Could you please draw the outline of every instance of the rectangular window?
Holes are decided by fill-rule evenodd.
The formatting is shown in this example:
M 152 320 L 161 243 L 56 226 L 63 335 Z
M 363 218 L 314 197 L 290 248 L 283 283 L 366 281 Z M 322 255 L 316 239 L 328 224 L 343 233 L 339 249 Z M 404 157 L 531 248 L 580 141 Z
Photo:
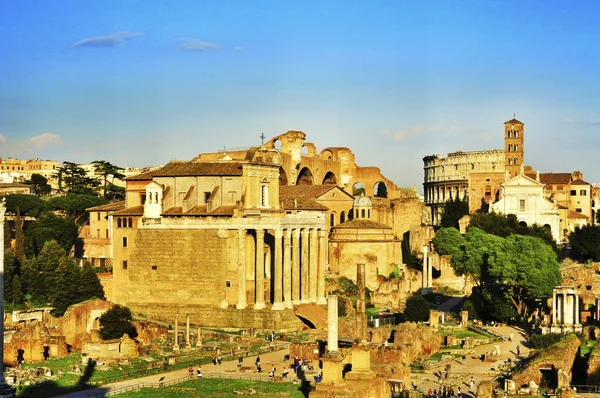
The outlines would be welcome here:
M 585 190 L 580 190 L 580 196 L 587 196 L 587 191 Z
M 97 220 L 99 221 L 101 219 L 101 215 L 99 211 L 97 214 Z
M 109 238 L 109 231 L 107 228 L 106 233 L 106 238 Z
M 144 193 L 142 194 L 141 195 L 141 203 L 143 206 L 146 202 L 146 194 Z
M 100 238 L 100 229 L 97 229 L 97 238 Z
M 576 208 L 575 211 L 579 213 L 583 212 L 582 211 L 582 209 L 580 208 Z
M 128 264 L 127 260 L 123 260 L 122 262 L 122 266 L 123 270 L 127 270 L 128 266 Z
M 155 265 L 153 265 L 152 268 L 152 270 L 157 270 L 157 266 Z
M 556 190 L 562 190 L 564 189 L 563 185 L 557 185 L 556 188 Z
M 127 237 L 123 237 L 123 247 L 126 248 L 127 246 Z
M 520 205 L 520 211 L 525 211 L 526 209 L 526 201 L 522 199 L 519 201 Z
M 226 287 L 231 287 L 231 280 L 226 280 Z
M 572 196 L 576 196 L 576 192 L 577 194 L 576 190 L 570 190 L 570 195 Z
M 211 192 L 204 192 L 204 202 L 207 203 L 210 198 L 211 194 Z

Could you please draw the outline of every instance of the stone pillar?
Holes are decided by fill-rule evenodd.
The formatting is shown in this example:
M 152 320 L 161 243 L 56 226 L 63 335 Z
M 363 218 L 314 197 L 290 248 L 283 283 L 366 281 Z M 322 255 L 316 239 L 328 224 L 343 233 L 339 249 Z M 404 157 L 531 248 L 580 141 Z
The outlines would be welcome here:
M 201 329 L 199 326 L 197 329 L 197 336 L 196 347 L 202 347 L 203 345 Z
M 428 246 L 424 244 L 423 249 L 423 259 L 422 280 L 422 288 L 424 288 L 428 287 L 428 280 L 427 273 L 428 269 L 427 262 Z
M 565 295 L 565 302 L 564 306 L 565 310 L 563 322 L 563 324 L 567 325 L 568 324 L 573 324 L 573 314 L 574 310 L 573 295 L 568 293 L 569 292 L 565 292 L 564 297 Z
M 317 233 L 317 229 L 312 228 L 314 229 L 310 229 L 310 236 L 309 240 L 310 244 L 310 255 L 309 260 L 310 264 L 309 269 L 309 298 L 311 303 L 316 303 L 317 299 L 317 292 L 318 278 L 317 274 L 318 270 L 318 257 L 319 251 Z
M 190 318 L 189 314 L 186 314 L 186 348 L 191 348 L 190 337 Z
M 292 293 L 293 304 L 300 304 L 300 229 L 296 228 L 292 232 Z
M 319 255 L 317 275 L 318 282 L 317 299 L 317 304 L 323 305 L 327 303 L 327 299 L 325 297 L 325 268 L 327 264 L 327 238 L 325 230 L 318 230 L 319 248 Z
M 265 266 L 264 243 L 264 237 L 265 231 L 262 229 L 256 229 L 256 270 L 255 279 L 256 287 L 255 285 L 256 298 L 255 302 L 254 309 L 261 309 L 265 308 L 265 293 L 264 284 Z
M 574 319 L 574 323 L 576 324 L 580 324 L 580 320 L 579 301 L 579 296 L 578 294 L 574 294 L 575 306 L 574 312 L 575 310 Z
M 432 262 L 428 255 L 427 260 L 427 275 L 428 281 L 427 279 L 428 286 L 426 287 L 431 288 L 433 287 L 432 280 Z
M 553 294 L 552 317 L 552 324 L 557 324 L 557 299 L 556 290 L 553 290 Z
M 291 256 L 291 229 L 285 229 L 284 233 L 283 266 L 283 289 L 284 307 L 289 308 L 293 308 L 292 299 L 292 288 L 291 273 L 292 269 Z
M 327 351 L 330 353 L 338 353 L 338 295 L 329 295 L 328 298 L 327 309 L 328 307 L 328 330 Z
M 309 293 L 309 230 L 305 228 L 301 230 L 301 303 L 308 303 Z
M 174 343 L 173 350 L 175 351 L 179 351 L 178 336 L 178 331 L 179 333 L 178 326 L 178 316 L 175 317 L 174 337 Z
M 274 310 L 281 310 L 284 308 L 283 303 L 283 295 L 282 291 L 283 285 L 283 264 L 282 241 L 283 233 L 281 229 L 276 229 L 274 232 L 275 241 L 274 239 L 274 253 L 275 256 L 274 261 L 274 275 L 273 273 L 274 281 L 274 302 L 272 308 Z
M 357 313 L 356 320 L 356 339 L 360 342 L 367 341 L 367 329 L 366 306 L 366 284 L 365 263 L 359 263 L 357 266 L 357 286 L 358 290 L 356 306 Z
M 238 301 L 236 305 L 236 309 L 245 309 L 247 306 L 247 301 L 246 272 L 246 229 L 240 228 L 238 231 Z
M 4 242 L 5 214 L 6 209 L 5 204 L 5 200 L 3 197 L 0 203 L 0 319 L 2 322 L 0 329 L 0 341 L 4 342 Z M 0 397 L 15 397 L 16 389 L 13 388 L 6 383 L 3 375 L 4 371 L 4 363 L 2 359 L 0 362 Z M 4 344 L 0 344 L 0 358 L 4 359 Z

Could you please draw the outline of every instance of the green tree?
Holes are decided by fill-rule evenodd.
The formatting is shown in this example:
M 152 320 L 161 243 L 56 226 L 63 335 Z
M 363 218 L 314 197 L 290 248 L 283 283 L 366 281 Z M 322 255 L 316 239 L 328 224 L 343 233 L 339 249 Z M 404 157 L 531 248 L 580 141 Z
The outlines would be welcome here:
M 98 278 L 96 273 L 89 262 L 87 260 L 82 267 L 79 288 L 79 297 L 81 301 L 84 301 L 93 298 L 105 299 L 105 294 L 102 286 Z
M 48 301 L 52 301 L 56 290 L 61 289 L 57 285 L 57 281 L 59 277 L 57 270 L 62 261 L 65 257 L 66 253 L 59 243 L 54 240 L 47 240 L 44 244 L 37 258 L 37 267 L 44 285 L 38 289 L 38 297 L 43 298 Z M 73 281 L 77 285 L 78 281 Z
M 464 216 L 469 214 L 469 208 L 467 200 L 462 200 L 457 197 L 453 200 L 451 199 L 446 202 L 444 208 L 441 221 L 440 223 L 441 227 L 453 227 L 458 229 L 459 227 L 458 221 Z
M 556 244 L 550 232 L 541 226 L 534 224 L 530 226 L 521 225 L 518 221 L 516 215 L 512 214 L 505 215 L 492 212 L 490 213 L 476 213 L 471 216 L 469 228 L 478 228 L 488 233 L 502 237 L 507 237 L 513 234 L 517 234 L 529 236 L 535 236 L 540 238 L 554 249 L 556 249 Z
M 458 254 L 460 245 L 465 243 L 465 239 L 456 228 L 450 227 L 445 228 L 441 228 L 437 230 L 435 236 L 432 240 L 434 246 L 437 253 L 441 255 L 447 255 Z
M 96 160 L 91 163 L 94 164 L 95 172 L 102 176 L 103 186 L 103 195 L 104 199 L 109 200 L 118 200 L 117 196 L 121 197 L 120 196 L 121 190 L 114 183 L 114 178 L 122 179 L 126 176 L 120 172 L 125 169 L 114 165 L 109 162 L 102 160 Z M 108 179 L 112 179 L 111 180 L 109 185 Z
M 73 259 L 66 257 L 62 257 L 51 279 L 54 283 L 48 294 L 50 301 L 55 308 L 53 315 L 57 317 L 61 316 L 65 313 L 69 306 L 82 301 L 79 295 L 80 279 L 80 272 Z
M 574 254 L 579 256 L 584 259 L 591 259 L 594 261 L 600 261 L 600 226 L 596 225 L 586 225 L 581 228 L 576 228 L 569 236 L 569 240 L 571 244 Z
M 382 182 L 378 182 L 377 185 L 376 194 L 375 192 L 375 197 L 386 198 L 388 197 L 388 190 L 386 184 Z
M 19 304 L 23 302 L 22 287 L 21 287 L 19 275 L 20 271 L 20 265 L 19 261 L 15 255 L 11 250 L 5 251 L 4 266 L 4 286 L 5 284 L 4 299 L 6 302 Z
M 429 320 L 430 311 L 429 306 L 425 298 L 423 298 L 420 294 L 416 293 L 407 298 L 406 307 L 404 313 L 408 321 L 415 322 L 423 322 Z
M 46 303 L 46 289 L 43 277 L 40 272 L 36 258 L 27 259 L 21 266 L 21 277 L 20 279 L 24 296 L 27 297 L 26 301 L 33 301 Z
M 29 257 L 38 255 L 44 245 L 47 241 L 54 240 L 60 244 L 64 251 L 68 253 L 76 242 L 78 242 L 78 229 L 72 219 L 60 217 L 51 212 L 46 212 L 35 222 L 28 227 L 25 236 L 25 243 L 26 253 Z
M 491 282 L 487 276 L 488 261 L 491 252 L 498 247 L 502 247 L 503 239 L 498 237 L 484 232 L 476 228 L 470 228 L 466 235 L 464 243 L 460 244 L 456 252 L 451 259 L 451 265 L 458 276 L 466 275 L 472 277 L 477 285 L 484 285 Z
M 30 180 L 26 181 L 27 184 L 32 186 L 33 191 L 35 196 L 41 196 L 50 194 L 51 190 L 51 186 L 48 184 L 48 180 L 43 176 L 39 174 L 35 173 L 31 175 Z
M 34 195 L 24 194 L 11 194 L 5 196 L 6 202 L 6 207 L 7 213 L 12 214 L 16 214 L 19 210 L 21 215 L 31 217 L 38 217 L 44 209 L 44 201 L 38 197 Z
M 65 161 L 62 166 L 57 169 L 57 176 L 59 185 L 59 189 L 61 192 L 81 194 L 91 195 L 95 195 L 99 182 L 94 178 L 88 177 L 86 171 L 77 164 L 75 163 Z
M 52 198 L 47 201 L 47 207 L 52 210 L 60 210 L 66 213 L 67 216 L 73 218 L 75 223 L 79 225 L 83 221 L 85 220 L 88 215 L 87 209 L 93 207 L 102 205 L 107 203 L 106 200 L 95 195 L 69 193 L 65 196 L 59 196 Z
M 23 230 L 24 219 L 21 216 L 19 207 L 17 209 L 14 221 L 15 221 L 15 255 L 19 262 L 23 263 L 25 259 L 25 236 Z
M 126 307 L 118 305 L 116 305 L 101 316 L 99 320 L 100 325 L 99 334 L 102 340 L 107 340 L 121 338 L 125 333 L 131 338 L 137 337 L 137 332 L 133 324 L 131 323 L 132 319 L 132 315 L 130 309 Z

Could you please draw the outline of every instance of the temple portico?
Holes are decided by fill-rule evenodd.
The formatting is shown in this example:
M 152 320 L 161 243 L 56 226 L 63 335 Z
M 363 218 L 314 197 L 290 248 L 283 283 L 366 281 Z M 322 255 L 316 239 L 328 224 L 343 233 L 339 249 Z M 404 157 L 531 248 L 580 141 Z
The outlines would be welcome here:
M 580 322 L 580 306 L 579 308 L 580 297 L 575 290 L 575 288 L 570 286 L 558 286 L 553 289 L 552 314 L 552 323 L 550 329 L 550 333 L 558 333 L 577 332 L 582 330 L 582 326 Z

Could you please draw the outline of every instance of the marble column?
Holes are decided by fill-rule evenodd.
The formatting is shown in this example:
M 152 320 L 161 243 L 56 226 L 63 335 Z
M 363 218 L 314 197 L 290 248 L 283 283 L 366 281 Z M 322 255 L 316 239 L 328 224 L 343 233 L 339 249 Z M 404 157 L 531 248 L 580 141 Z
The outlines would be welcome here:
M 202 347 L 203 345 L 201 329 L 199 326 L 197 329 L 197 336 L 196 347 Z
M 265 291 L 264 287 L 265 265 L 264 240 L 265 231 L 262 229 L 256 229 L 256 270 L 255 281 L 256 285 L 255 289 L 256 293 L 256 298 L 255 302 L 254 309 L 261 309 L 265 308 Z
M 309 301 L 309 249 L 309 230 L 305 228 L 301 230 L 301 303 L 308 303 Z
M 557 324 L 557 297 L 556 292 L 557 291 L 553 290 L 553 295 L 552 318 L 552 324 Z
M 427 279 L 428 287 L 431 288 L 433 287 L 432 280 L 432 260 L 428 255 L 427 260 L 427 275 L 428 281 Z
M 366 282 L 365 263 L 359 263 L 357 266 L 357 286 L 358 292 L 357 296 L 356 309 L 357 313 L 356 318 L 356 339 L 360 342 L 366 341 L 367 337 L 367 328 L 366 305 Z
M 236 309 L 245 309 L 247 306 L 247 300 L 246 273 L 246 229 L 240 228 L 242 229 L 238 229 L 238 301 L 236 305 Z
M 292 271 L 291 254 L 291 230 L 287 228 L 284 232 L 283 272 L 283 289 L 284 307 L 289 308 L 293 308 L 292 299 L 292 286 L 291 275 Z
M 189 314 L 186 314 L 186 348 L 191 348 L 190 337 L 190 318 Z
M 319 252 L 318 261 L 317 280 L 318 278 L 317 287 L 317 304 L 323 305 L 327 303 L 327 300 L 325 296 L 325 268 L 327 264 L 327 238 L 325 230 L 318 230 L 318 240 Z
M 330 353 L 334 352 L 338 352 L 338 295 L 329 295 L 328 298 L 327 309 L 328 307 L 328 330 L 327 351 Z
M 311 303 L 316 303 L 317 299 L 317 292 L 318 278 L 317 274 L 318 270 L 318 254 L 319 250 L 318 246 L 317 229 L 313 228 L 309 232 L 310 251 L 310 255 L 309 260 L 310 264 L 309 269 L 309 298 Z
M 274 281 L 273 280 L 274 290 L 274 300 L 272 308 L 274 310 L 281 310 L 284 308 L 283 303 L 283 294 L 282 290 L 283 280 L 283 262 L 282 243 L 283 231 L 280 229 L 276 229 L 274 232 L 274 271 L 273 275 Z
M 578 294 L 574 294 L 575 306 L 574 323 L 576 324 L 580 324 L 580 320 L 579 301 L 579 296 Z
M 174 337 L 174 343 L 173 350 L 175 351 L 179 351 L 178 336 L 179 329 L 178 328 L 178 316 L 175 317 Z
M 300 304 L 300 239 L 300 229 L 296 228 L 292 232 L 292 294 L 293 304 Z
M 423 249 L 423 258 L 422 279 L 422 288 L 424 288 L 428 287 L 428 278 L 427 274 L 428 268 L 427 262 L 428 254 L 428 246 L 424 244 Z
M 4 342 L 4 252 L 5 213 L 6 211 L 5 200 L 3 197 L 0 201 L 0 320 L 2 320 L 0 327 L 0 341 Z M 2 359 L 0 362 L 0 397 L 15 397 L 16 390 L 6 383 L 4 376 L 4 363 Z M 4 344 L 0 344 L 0 358 L 4 358 Z

